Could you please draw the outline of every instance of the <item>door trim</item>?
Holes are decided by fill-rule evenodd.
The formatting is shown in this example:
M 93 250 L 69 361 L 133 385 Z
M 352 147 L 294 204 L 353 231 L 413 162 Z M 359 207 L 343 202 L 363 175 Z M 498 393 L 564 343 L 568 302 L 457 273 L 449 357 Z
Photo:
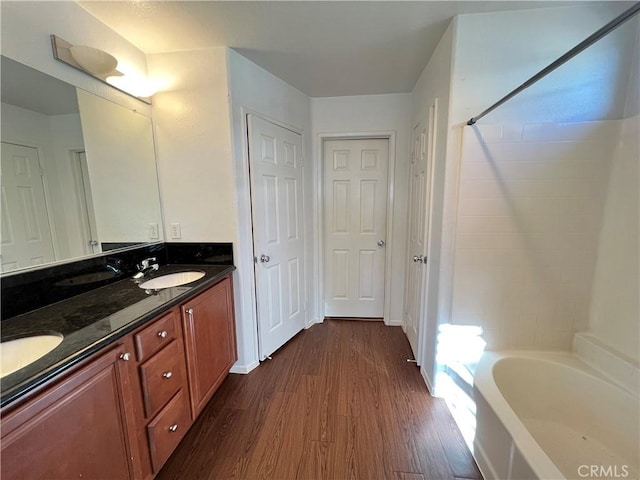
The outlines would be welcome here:
M 387 181 L 387 218 L 385 260 L 384 291 L 385 298 L 383 320 L 386 325 L 401 325 L 402 319 L 393 320 L 390 318 L 391 262 L 394 242 L 393 233 L 393 218 L 395 175 L 396 131 L 372 131 L 370 132 L 324 132 L 317 135 L 318 146 L 317 151 L 317 157 L 319 161 L 315 164 L 317 183 L 317 207 L 316 228 L 319 233 L 317 247 L 315 253 L 317 261 L 314 265 L 318 274 L 318 302 L 319 322 L 323 322 L 325 316 L 324 307 L 324 272 L 323 268 L 324 262 L 324 204 L 323 200 L 324 182 L 323 169 L 324 141 L 329 140 L 387 139 L 389 144 L 389 157 Z
M 430 170 L 430 181 L 429 206 L 428 210 L 429 218 L 427 229 L 428 238 L 426 255 L 429 260 L 434 256 L 433 249 L 433 232 L 435 175 L 437 159 L 438 140 L 439 102 L 439 97 L 433 98 L 433 103 L 429 106 L 427 119 L 431 122 L 428 126 L 427 153 L 427 163 Z M 423 300 L 423 312 L 418 340 L 418 361 L 422 371 L 425 364 L 426 364 L 427 344 L 430 338 L 434 348 L 433 355 L 435 365 L 435 353 L 437 330 L 437 326 L 433 332 L 428 331 L 430 324 L 428 316 L 429 308 L 429 294 L 434 287 L 434 284 L 432 266 L 433 262 L 428 260 L 426 271 L 424 274 L 424 285 L 422 294 Z M 426 380 L 427 385 L 431 387 L 431 381 Z M 437 318 L 432 321 L 437 325 Z M 429 145 L 429 136 L 431 136 L 431 144 Z M 437 288 L 437 281 L 435 281 L 435 288 Z M 437 298 L 433 301 L 437 305 Z M 434 391 L 430 387 L 430 391 Z M 438 260 L 438 267 L 440 263 Z
M 238 340 L 245 342 L 243 350 L 251 353 L 254 360 L 246 365 L 233 365 L 231 373 L 248 373 L 259 366 L 260 361 L 264 360 L 259 344 L 256 285 L 256 279 L 254 267 L 254 256 L 253 219 L 251 201 L 251 185 L 248 128 L 247 116 L 250 114 L 300 135 L 302 140 L 303 174 L 303 191 L 305 188 L 307 161 L 305 154 L 306 148 L 304 129 L 297 127 L 245 106 L 239 106 L 242 137 L 242 162 L 237 162 L 235 171 L 237 175 L 236 183 L 237 189 L 238 227 L 237 250 L 234 254 L 234 260 L 237 268 L 236 272 L 239 288 L 234 288 L 234 303 L 236 307 L 236 315 L 250 316 L 252 328 L 250 332 L 241 332 L 238 336 Z M 308 306 L 309 270 L 307 265 L 304 281 L 305 323 L 305 329 L 311 325 Z M 310 264 L 308 256 L 307 221 L 304 221 L 305 237 L 303 242 L 305 253 L 305 260 Z M 303 194 L 303 211 L 307 212 L 308 202 Z M 234 147 L 233 135 L 235 131 L 232 127 L 232 151 Z M 235 323 L 240 326 L 244 323 L 240 320 Z M 240 292 L 244 293 L 244 299 Z

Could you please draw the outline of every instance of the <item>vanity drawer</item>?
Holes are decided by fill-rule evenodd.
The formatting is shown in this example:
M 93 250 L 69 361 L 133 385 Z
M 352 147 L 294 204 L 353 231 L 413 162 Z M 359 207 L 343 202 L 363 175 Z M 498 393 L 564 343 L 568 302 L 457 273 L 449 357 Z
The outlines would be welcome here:
M 152 462 L 154 473 L 158 472 L 184 435 L 189 428 L 191 423 L 190 410 L 189 402 L 186 394 L 186 390 L 182 389 L 177 393 L 160 413 L 148 424 L 147 429 L 149 439 Z
M 156 321 L 151 325 L 135 335 L 136 352 L 139 361 L 143 361 L 170 343 L 173 339 L 177 338 L 177 328 L 178 314 L 175 310 Z
M 186 371 L 182 343 L 179 341 L 173 341 L 150 359 L 140 366 L 140 376 L 142 384 L 142 390 L 146 414 L 147 418 L 151 416 L 167 402 L 178 390 L 186 385 Z

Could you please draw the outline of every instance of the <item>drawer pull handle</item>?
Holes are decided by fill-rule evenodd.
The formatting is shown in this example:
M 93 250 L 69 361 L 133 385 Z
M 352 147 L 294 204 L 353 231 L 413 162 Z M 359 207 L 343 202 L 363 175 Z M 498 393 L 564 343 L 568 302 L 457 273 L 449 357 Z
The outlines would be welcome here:
M 176 424 L 172 425 L 168 428 L 170 432 L 176 432 L 178 428 L 178 426 L 179 425 Z
M 171 378 L 173 374 L 172 373 L 171 371 L 164 372 L 162 376 L 167 379 Z
M 126 352 L 128 353 L 122 353 L 119 358 L 124 361 L 129 361 L 131 356 L 130 353 Z
M 162 338 L 166 338 L 168 334 L 169 333 L 165 330 L 158 332 L 158 337 Z

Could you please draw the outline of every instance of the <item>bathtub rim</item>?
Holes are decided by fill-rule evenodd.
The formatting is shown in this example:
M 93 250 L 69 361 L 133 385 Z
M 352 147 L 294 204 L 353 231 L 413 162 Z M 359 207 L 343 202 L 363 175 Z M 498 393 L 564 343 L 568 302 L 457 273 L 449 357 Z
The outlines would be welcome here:
M 504 397 L 495 381 L 493 369 L 498 361 L 508 358 L 523 358 L 548 363 L 561 365 L 565 368 L 574 368 L 585 374 L 605 383 L 627 395 L 636 398 L 634 394 L 619 385 L 585 362 L 572 352 L 541 350 L 501 350 L 497 351 L 485 351 L 477 365 L 474 375 L 474 388 L 484 399 L 511 437 L 513 443 L 532 471 L 540 478 L 566 479 L 566 477 L 558 468 L 544 451 L 517 415 Z M 478 442 L 480 453 L 490 469 L 494 468 L 491 462 L 486 458 L 484 446 Z

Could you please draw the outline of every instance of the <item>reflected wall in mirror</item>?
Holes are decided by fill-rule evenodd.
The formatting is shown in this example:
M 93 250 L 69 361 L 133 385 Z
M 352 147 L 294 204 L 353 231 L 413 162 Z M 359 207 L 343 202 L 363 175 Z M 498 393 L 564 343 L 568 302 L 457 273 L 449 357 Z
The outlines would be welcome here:
M 2 160 L 0 182 L 2 186 L 0 262 L 2 272 L 92 255 L 114 248 L 163 240 L 162 224 L 151 120 L 145 116 L 63 82 L 5 57 L 1 57 L 1 107 L 2 129 L 0 133 Z

